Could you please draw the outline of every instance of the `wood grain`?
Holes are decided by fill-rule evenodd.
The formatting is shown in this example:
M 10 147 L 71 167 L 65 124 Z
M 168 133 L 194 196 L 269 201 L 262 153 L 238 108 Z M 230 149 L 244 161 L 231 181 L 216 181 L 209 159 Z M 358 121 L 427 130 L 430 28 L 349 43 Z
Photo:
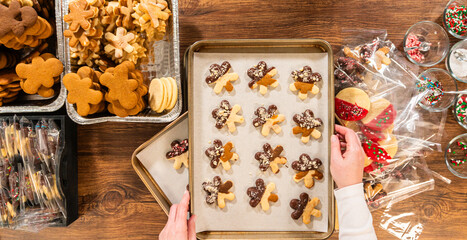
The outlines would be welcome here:
M 180 0 L 180 25 L 181 55 L 193 42 L 204 39 L 246 38 L 321 38 L 330 42 L 336 51 L 350 34 L 342 30 L 349 29 L 388 29 L 388 37 L 401 49 L 401 43 L 407 29 L 416 22 L 423 20 L 430 20 L 441 24 L 442 12 L 447 1 L 351 0 L 347 1 L 331 0 L 326 1 L 292 0 L 288 1 L 280 0 Z M 130 156 L 136 148 L 160 130 L 164 125 L 150 124 L 134 124 L 106 123 L 79 127 L 78 149 L 79 195 L 79 219 L 68 228 L 50 228 L 37 233 L 29 233 L 7 230 L 0 230 L 0 239 L 156 239 L 168 219 L 133 170 L 130 163 Z M 466 234 L 467 183 L 455 177 L 447 170 L 442 152 L 429 155 L 427 159 L 430 168 L 453 180 L 452 184 L 448 185 L 437 180 L 435 190 L 421 194 L 393 206 L 392 214 L 416 211 L 419 222 L 425 225 L 420 239 L 464 239 Z M 442 143 L 443 149 L 451 138 L 465 132 L 455 121 L 450 111 L 448 115 Z M 389 233 L 378 227 L 383 211 L 377 211 L 373 213 L 375 227 L 379 239 L 394 239 Z M 463 84 L 459 88 L 464 89 L 467 85 Z M 337 233 L 331 238 L 337 240 Z M 443 68 L 443 63 L 437 66 Z M 457 41 L 451 38 L 452 43 Z

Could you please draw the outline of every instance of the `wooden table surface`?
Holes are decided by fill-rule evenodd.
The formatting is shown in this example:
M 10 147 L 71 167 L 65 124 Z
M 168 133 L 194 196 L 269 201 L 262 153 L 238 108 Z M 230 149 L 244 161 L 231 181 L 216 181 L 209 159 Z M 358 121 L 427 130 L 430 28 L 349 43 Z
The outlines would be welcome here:
M 416 0 L 399 1 L 353 0 L 348 1 L 334 0 L 325 1 L 297 0 L 283 1 L 275 0 L 179 0 L 180 24 L 181 56 L 189 45 L 199 40 L 234 38 L 246 39 L 267 38 L 321 38 L 330 42 L 336 51 L 347 36 L 342 29 L 387 29 L 389 38 L 401 49 L 401 43 L 407 29 L 416 22 L 423 20 L 430 20 L 442 24 L 442 13 L 447 0 L 420 1 Z M 1 229 L 0 239 L 156 239 L 165 224 L 167 217 L 138 177 L 131 166 L 130 157 L 136 148 L 165 126 L 158 124 L 134 124 L 107 123 L 78 127 L 79 219 L 66 228 L 50 228 L 37 233 L 29 233 Z M 425 225 L 420 239 L 465 239 L 467 232 L 466 224 L 467 208 L 467 183 L 451 174 L 446 168 L 442 152 L 430 154 L 427 161 L 430 168 L 453 180 L 450 186 L 437 180 L 435 190 L 423 193 L 393 206 L 393 213 L 416 212 L 418 221 Z M 455 122 L 451 112 L 449 112 L 442 142 L 443 149 L 450 139 L 466 131 Z M 392 235 L 379 227 L 380 217 L 384 211 L 373 212 L 375 230 L 380 239 L 393 239 Z M 332 239 L 337 239 L 337 234 L 333 234 Z M 451 43 L 458 42 L 451 37 Z M 444 63 L 438 66 L 444 69 Z M 467 85 L 458 85 L 463 89 Z

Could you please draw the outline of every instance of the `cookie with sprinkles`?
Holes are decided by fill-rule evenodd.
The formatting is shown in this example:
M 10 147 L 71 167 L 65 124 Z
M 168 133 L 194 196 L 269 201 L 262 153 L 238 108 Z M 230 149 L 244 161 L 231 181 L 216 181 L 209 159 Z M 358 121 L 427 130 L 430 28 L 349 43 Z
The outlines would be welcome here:
M 388 128 L 394 123 L 394 119 L 396 118 L 397 114 L 392 104 L 387 100 L 382 98 L 372 102 L 368 113 L 365 118 L 361 120 L 365 127 L 377 131 L 381 131 Z
M 350 121 L 357 121 L 362 119 L 366 117 L 370 108 L 370 99 L 368 95 L 362 90 L 358 88 L 350 87 L 351 88 L 346 88 L 342 90 L 336 95 L 335 100 L 335 112 L 338 117 L 343 120 Z
M 362 147 L 367 157 L 367 159 L 365 159 L 364 168 L 365 166 L 364 171 L 370 173 L 368 172 L 372 172 L 376 170 L 382 170 L 384 166 L 389 165 L 388 160 L 392 159 L 391 157 L 383 147 L 377 143 L 365 138 L 362 141 Z

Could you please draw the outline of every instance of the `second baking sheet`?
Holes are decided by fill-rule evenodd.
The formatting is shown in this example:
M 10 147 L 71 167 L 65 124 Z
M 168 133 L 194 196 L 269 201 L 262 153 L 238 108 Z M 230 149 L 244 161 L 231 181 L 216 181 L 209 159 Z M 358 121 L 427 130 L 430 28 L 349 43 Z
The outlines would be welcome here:
M 313 231 L 326 232 L 328 228 L 329 184 L 328 172 L 329 150 L 328 122 L 329 110 L 329 78 L 328 53 L 196 53 L 194 56 L 192 93 L 193 105 L 192 120 L 195 127 L 193 134 L 193 173 L 193 183 L 194 213 L 198 216 L 196 232 L 211 231 Z M 297 94 L 289 90 L 289 85 L 293 82 L 290 75 L 292 71 L 300 69 L 306 65 L 322 75 L 323 80 L 319 85 L 320 93 L 303 101 L 298 98 Z M 302 182 L 296 183 L 293 179 L 295 172 L 290 166 L 292 162 L 297 160 L 302 153 L 321 159 L 323 163 L 320 169 L 326 177 L 316 182 L 312 189 L 307 189 Z M 224 61 L 230 61 L 233 71 L 239 74 L 239 80 L 233 83 L 234 89 L 231 93 L 225 92 L 218 95 L 214 93 L 212 88 L 206 84 L 205 79 L 209 72 L 209 66 L 214 63 L 220 64 Z M 270 88 L 264 97 L 257 90 L 253 90 L 248 87 L 249 78 L 246 71 L 263 59 L 270 67 L 275 66 L 279 73 L 274 78 L 279 80 L 279 86 L 274 89 Z M 317 117 L 323 119 L 323 127 L 319 128 L 323 134 L 320 140 L 311 139 L 307 144 L 301 143 L 300 136 L 292 134 L 292 129 L 295 125 L 292 119 L 294 114 L 301 113 L 307 109 L 311 109 Z M 224 210 L 215 205 L 208 205 L 205 201 L 205 194 L 202 188 L 202 183 L 218 175 L 223 181 L 230 180 L 235 184 L 231 190 L 236 196 L 234 201 L 227 201 Z M 279 134 L 272 133 L 267 137 L 262 137 L 260 130 L 252 125 L 255 110 L 261 106 L 267 107 L 274 103 L 281 114 L 285 115 L 286 119 L 281 125 L 283 131 Z M 233 164 L 230 170 L 226 171 L 220 166 L 216 169 L 212 169 L 204 152 L 215 139 L 221 139 L 225 145 L 230 140 L 235 146 L 235 150 L 239 155 L 239 160 Z M 226 129 L 218 130 L 210 112 L 219 106 L 221 100 L 228 100 L 232 105 L 239 104 L 242 108 L 241 114 L 245 117 L 245 122 L 237 126 L 237 132 L 229 133 Z M 260 171 L 254 156 L 256 152 L 261 151 L 264 143 L 270 143 L 273 147 L 281 144 L 284 148 L 283 154 L 288 160 L 287 167 L 283 166 L 278 174 Z M 246 193 L 248 188 L 254 186 L 257 178 L 263 178 L 266 184 L 273 181 L 276 185 L 275 193 L 279 196 L 279 201 L 272 204 L 268 212 L 263 212 L 260 207 L 252 208 L 249 204 L 249 198 Z M 306 226 L 301 219 L 293 220 L 289 215 L 294 211 L 288 206 L 291 199 L 298 198 L 301 192 L 306 192 L 312 197 L 318 197 L 321 202 L 317 207 L 322 213 L 321 218 L 312 218 L 312 222 Z

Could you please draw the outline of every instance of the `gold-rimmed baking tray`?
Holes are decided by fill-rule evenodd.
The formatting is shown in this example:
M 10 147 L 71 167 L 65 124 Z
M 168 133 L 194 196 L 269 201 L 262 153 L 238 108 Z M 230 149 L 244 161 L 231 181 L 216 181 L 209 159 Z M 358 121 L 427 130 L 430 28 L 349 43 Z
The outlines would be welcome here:
M 189 121 L 189 133 L 190 147 L 190 192 L 192 193 L 191 206 L 191 212 L 196 213 L 197 206 L 195 202 L 197 198 L 195 194 L 200 190 L 195 187 L 194 176 L 198 171 L 195 172 L 196 165 L 194 158 L 195 152 L 203 152 L 202 147 L 196 146 L 194 134 L 199 126 L 195 126 L 194 119 L 196 114 L 194 105 L 197 104 L 198 96 L 194 95 L 195 84 L 203 84 L 199 78 L 195 79 L 194 75 L 195 67 L 195 55 L 199 53 L 210 53 L 228 56 L 240 53 L 251 54 L 274 54 L 325 53 L 327 56 L 327 81 L 328 85 L 326 93 L 328 97 L 327 106 L 328 110 L 325 122 L 328 126 L 323 134 L 327 134 L 328 146 L 330 146 L 330 137 L 334 131 L 334 111 L 333 56 L 331 46 L 326 41 L 317 39 L 277 39 L 275 40 L 211 40 L 201 41 L 194 44 L 188 49 L 185 59 L 188 83 Z M 305 231 L 210 231 L 208 230 L 197 233 L 197 237 L 201 239 L 325 239 L 329 237 L 334 230 L 335 222 L 335 203 L 333 193 L 334 188 L 332 179 L 329 171 L 325 171 L 325 176 L 328 180 L 326 187 L 328 192 L 327 197 L 327 205 L 321 207 L 327 210 L 327 232 Z M 250 120 L 247 116 L 251 115 L 251 112 L 243 112 L 248 125 Z M 220 176 L 225 180 L 232 178 L 232 173 Z M 243 193 L 241 188 L 234 191 L 238 196 Z M 329 165 L 330 159 L 325 159 L 326 169 L 329 169 Z M 218 100 L 229 98 L 228 94 L 224 94 Z M 288 202 L 283 202 L 281 207 L 288 207 Z M 330 148 L 328 147 L 326 156 L 330 156 Z M 244 72 L 239 72 L 240 78 L 244 77 Z M 245 79 L 241 79 L 241 84 L 245 84 Z M 287 88 L 288 84 L 284 84 L 281 88 Z M 245 161 L 252 161 L 247 156 Z M 204 71 L 197 68 L 196 71 Z M 291 73 L 281 73 L 286 75 Z M 206 123 L 204 124 L 212 124 L 212 122 Z M 213 171 L 213 176 L 217 174 Z M 240 197 L 237 202 L 242 200 Z M 303 190 L 309 192 L 309 190 Z
M 166 158 L 166 151 L 170 149 L 170 142 L 177 139 L 180 140 L 184 139 L 188 137 L 188 113 L 186 112 L 150 139 L 138 147 L 134 152 L 131 159 L 132 165 L 137 174 L 156 200 L 166 214 L 168 215 L 171 206 L 173 202 L 179 202 L 188 184 L 188 170 L 184 169 L 184 167 L 177 171 L 172 168 L 172 162 L 169 162 Z M 144 158 L 141 154 L 148 150 L 148 148 L 153 148 L 156 154 L 150 154 L 152 159 Z M 177 178 L 176 185 L 171 185 L 175 182 L 170 180 L 170 178 Z M 155 179 L 159 178 L 159 183 Z

